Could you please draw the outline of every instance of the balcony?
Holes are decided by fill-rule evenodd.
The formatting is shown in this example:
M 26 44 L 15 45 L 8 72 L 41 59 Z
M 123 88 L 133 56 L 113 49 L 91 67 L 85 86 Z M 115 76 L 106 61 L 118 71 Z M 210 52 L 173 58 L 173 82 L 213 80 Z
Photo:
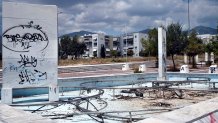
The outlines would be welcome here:
M 105 39 L 109 40 L 110 37 L 109 36 L 105 36 Z
M 126 37 L 129 41 L 129 39 L 133 39 L 135 37 L 132 35 L 130 36 L 126 36 L 128 37 L 124 36 L 123 39 L 126 39 Z
M 85 42 L 85 44 L 87 48 L 92 47 L 92 42 Z
M 87 42 L 92 42 L 92 40 L 90 39 L 84 39 L 85 44 Z
M 119 42 L 119 39 L 115 38 L 113 38 L 113 42 Z
M 94 38 L 93 41 L 97 42 L 97 38 Z
M 127 43 L 127 46 L 126 44 L 125 42 L 123 46 L 126 47 L 126 46 L 129 47 L 133 47 L 135 46 L 131 43 Z
M 113 50 L 118 50 L 118 48 L 119 47 L 115 46 L 114 45 Z
M 97 42 L 95 42 L 94 44 L 93 42 L 93 47 L 97 47 Z

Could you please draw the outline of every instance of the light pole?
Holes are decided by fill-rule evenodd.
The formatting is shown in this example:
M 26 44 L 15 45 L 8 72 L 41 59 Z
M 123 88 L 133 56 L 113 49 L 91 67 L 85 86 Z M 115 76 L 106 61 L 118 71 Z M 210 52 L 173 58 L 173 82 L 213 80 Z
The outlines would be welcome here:
M 188 1 L 188 34 L 190 30 L 190 18 L 189 5 L 189 0 Z
M 127 62 L 127 54 L 128 50 L 127 45 L 127 31 L 126 27 L 127 28 L 125 24 L 125 29 L 126 39 L 126 64 Z

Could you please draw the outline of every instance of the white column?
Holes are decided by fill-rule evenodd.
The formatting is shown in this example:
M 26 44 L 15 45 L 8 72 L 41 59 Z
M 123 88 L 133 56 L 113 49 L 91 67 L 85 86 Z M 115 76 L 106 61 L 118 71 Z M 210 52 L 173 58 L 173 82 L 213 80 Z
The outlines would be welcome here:
M 3 60 L 3 64 L 2 69 L 4 70 L 3 74 L 2 87 L 2 103 L 12 103 L 13 98 L 12 93 L 12 89 L 17 88 L 21 89 L 24 88 L 28 88 L 49 87 L 49 101 L 57 101 L 59 96 L 59 91 L 57 82 L 58 52 L 57 48 L 58 48 L 57 17 L 57 12 L 58 8 L 54 5 L 40 5 L 19 3 L 9 2 L 2 2 L 2 28 L 4 33 L 2 36 L 2 45 L 5 47 L 2 47 Z M 22 38 L 22 42 L 21 40 L 12 38 L 15 36 L 22 36 L 28 34 L 32 39 L 35 35 L 34 42 L 26 38 Z M 13 36 L 8 39 L 8 35 Z M 11 70 L 11 66 L 13 66 Z
M 49 100 L 50 102 L 59 101 L 59 87 L 56 85 L 50 85 L 49 88 Z
M 159 61 L 158 65 L 159 65 L 158 71 L 158 75 L 157 80 L 166 80 L 166 32 L 162 27 L 158 27 L 158 61 L 159 59 L 158 63 Z
M 210 62 L 211 60 L 213 65 L 214 63 L 214 53 L 212 51 L 211 53 L 210 57 L 211 55 Z
M 187 54 L 184 54 L 184 63 L 187 64 L 188 63 L 188 59 Z
M 12 104 L 13 100 L 12 102 L 13 98 L 12 93 L 12 88 L 5 88 L 3 87 L 1 91 L 1 103 L 8 104 Z
M 196 65 L 199 61 L 199 58 L 197 54 L 195 57 L 195 59 Z
M 208 54 L 209 53 L 205 52 L 205 61 L 208 61 Z

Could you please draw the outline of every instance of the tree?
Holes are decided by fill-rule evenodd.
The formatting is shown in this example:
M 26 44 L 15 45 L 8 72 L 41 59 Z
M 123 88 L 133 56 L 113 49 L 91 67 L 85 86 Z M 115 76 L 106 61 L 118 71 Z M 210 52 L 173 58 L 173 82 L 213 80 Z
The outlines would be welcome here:
M 213 46 L 213 51 L 215 55 L 218 55 L 218 20 L 217 23 L 217 33 L 215 37 L 213 37 L 212 41 L 211 39 Z
M 101 47 L 101 58 L 105 58 L 106 54 L 105 53 L 105 48 L 103 44 Z
M 158 61 L 158 32 L 156 28 L 154 28 L 148 32 L 148 39 L 142 39 L 141 42 L 144 49 L 145 49 L 144 52 L 146 54 L 149 56 L 152 55 L 150 56 L 155 56 Z
M 85 54 L 84 53 L 84 49 L 85 51 L 86 47 L 85 43 L 81 42 L 80 43 L 78 39 L 80 38 L 77 36 L 73 36 L 75 37 L 71 38 L 68 36 L 64 36 L 63 38 L 62 36 L 61 42 L 61 46 L 60 50 L 61 48 L 63 52 L 67 55 L 75 55 L 73 56 L 77 59 L 79 55 Z
M 133 56 L 134 53 L 133 50 L 129 49 L 127 52 L 127 56 Z
M 61 58 L 63 55 L 63 51 L 60 43 L 58 41 L 58 58 Z
M 96 57 L 97 57 L 97 51 L 93 51 L 93 56 Z
M 217 22 L 217 33 L 215 37 L 215 40 L 218 41 L 218 20 Z
M 74 36 L 72 40 L 69 45 L 70 45 L 70 49 L 71 55 L 73 55 L 76 60 L 78 56 L 77 49 L 78 51 L 78 36 Z
M 204 51 L 204 47 L 203 43 L 201 39 L 197 38 L 197 35 L 195 31 L 192 31 L 188 38 L 188 44 L 185 51 L 186 52 L 188 56 L 192 57 L 192 67 L 195 68 L 196 68 L 196 65 L 194 57 L 198 54 L 203 53 Z
M 87 49 L 86 44 L 83 42 L 78 42 L 78 54 L 81 55 L 85 53 L 84 51 Z
M 139 52 L 139 56 L 144 57 L 147 55 L 145 51 L 146 50 L 142 50 Z M 145 39 L 140 40 L 143 41 Z
M 118 54 L 117 50 L 111 50 L 110 53 L 111 56 L 116 58 Z
M 71 42 L 72 41 L 69 36 L 63 36 L 61 39 L 60 44 L 61 42 L 61 48 L 58 49 L 60 49 L 65 53 L 63 54 L 70 55 L 71 55 L 70 49 L 70 45 L 69 45 Z
M 215 55 L 218 55 L 218 41 L 214 41 L 212 42 L 214 50 L 213 51 Z
M 213 42 L 211 40 L 209 43 L 205 44 L 205 48 L 204 46 L 205 50 L 205 52 L 209 53 L 208 54 L 208 58 L 210 63 L 211 56 L 211 53 L 215 51 L 214 47 L 215 49 Z
M 215 56 L 218 56 L 218 41 L 214 41 L 213 43 L 214 49 L 215 60 L 217 63 L 217 57 Z
M 217 37 L 213 37 L 208 44 L 205 45 L 205 52 L 209 53 L 208 54 L 208 58 L 210 61 L 212 51 L 214 54 L 214 55 L 218 55 L 218 42 L 216 38 Z
M 184 51 L 185 46 L 186 48 L 187 42 L 187 33 L 183 32 L 182 30 L 182 26 L 178 23 L 173 23 L 169 25 L 168 24 L 166 32 L 167 48 L 167 54 L 171 56 L 173 63 L 173 69 L 176 70 L 176 67 L 174 57 L 175 54 L 179 54 L 183 52 L 181 51 Z
M 84 50 L 86 49 L 86 46 L 84 42 L 79 42 L 79 35 L 78 37 L 77 35 L 73 37 L 73 41 L 71 45 L 72 47 L 72 53 L 75 57 L 76 60 L 78 57 L 79 56 L 83 54 L 84 54 Z

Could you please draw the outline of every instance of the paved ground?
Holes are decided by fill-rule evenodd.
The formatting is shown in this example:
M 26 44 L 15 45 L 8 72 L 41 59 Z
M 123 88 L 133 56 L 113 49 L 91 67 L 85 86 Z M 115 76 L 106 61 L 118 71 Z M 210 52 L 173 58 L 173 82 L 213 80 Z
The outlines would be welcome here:
M 0 105 L 0 123 L 10 122 L 11 123 L 19 123 L 26 122 L 37 123 L 39 122 L 44 123 L 42 122 L 50 123 L 54 121 L 47 119 L 40 116 L 29 113 L 24 112 L 20 110 L 13 109 L 12 107 L 1 104 Z M 67 77 L 76 77 L 95 76 L 110 75 L 125 74 L 129 74 L 133 73 L 133 70 L 123 71 L 122 71 L 120 67 L 113 68 L 100 66 L 101 67 L 97 66 L 98 67 L 92 66 L 91 68 L 87 69 L 87 65 L 86 68 L 80 71 L 78 70 L 79 71 L 68 70 L 71 68 L 64 68 L 68 71 L 65 71 L 59 72 L 58 77 L 62 77 L 60 78 Z M 203 67 L 199 66 L 198 69 L 190 69 L 190 72 L 193 73 L 208 73 L 208 67 Z M 157 72 L 158 69 L 148 65 L 148 67 L 145 73 Z
M 107 70 L 101 70 L 93 71 L 77 72 L 72 72 L 74 71 L 63 73 L 65 72 L 59 73 L 58 77 L 62 78 L 67 77 L 79 77 L 94 76 L 110 75 L 126 74 L 130 74 L 134 73 L 134 70 L 123 71 L 120 69 L 111 69 Z M 200 67 L 197 69 L 190 69 L 190 73 L 208 73 L 208 67 Z M 158 72 L 158 68 L 147 68 L 145 72 L 143 73 L 147 73 Z M 170 72 L 169 70 L 168 72 Z
M 147 67 L 145 72 L 144 73 L 158 72 L 158 68 L 155 68 L 155 62 L 153 61 L 147 61 L 143 62 L 135 62 L 129 63 L 130 65 L 130 70 L 126 71 L 122 71 L 122 65 L 126 63 L 107 64 L 97 65 L 85 65 L 66 67 L 59 67 L 59 73 L 58 77 L 62 78 L 65 77 L 77 77 L 94 76 L 113 75 L 124 74 L 130 74 L 134 73 L 133 67 L 134 68 L 138 68 L 140 64 L 145 64 L 146 66 Z M 204 65 L 199 64 L 198 66 L 197 64 L 197 69 L 190 69 L 190 73 L 208 73 L 208 67 L 204 67 L 206 66 Z M 168 62 L 167 60 L 168 66 L 172 62 L 168 60 Z M 66 70 L 61 70 L 64 68 Z M 170 71 L 168 70 L 168 72 L 172 72 Z
M 116 69 L 112 70 L 103 70 L 95 71 L 79 72 L 75 72 L 65 73 L 61 73 L 57 76 L 61 78 L 70 77 L 80 77 L 95 76 L 110 75 L 125 74 L 129 74 L 134 72 L 132 70 L 124 71 Z
M 217 123 L 218 113 L 217 108 L 218 110 L 218 97 L 208 100 L 195 104 L 173 111 L 165 113 L 160 114 L 144 120 L 137 122 L 140 123 L 186 123 L 184 122 L 189 123 L 193 122 L 196 123 Z
M 0 123 L 56 123 L 56 122 L 50 119 L 43 117 L 39 115 L 28 112 L 23 111 L 4 104 L 0 104 Z

